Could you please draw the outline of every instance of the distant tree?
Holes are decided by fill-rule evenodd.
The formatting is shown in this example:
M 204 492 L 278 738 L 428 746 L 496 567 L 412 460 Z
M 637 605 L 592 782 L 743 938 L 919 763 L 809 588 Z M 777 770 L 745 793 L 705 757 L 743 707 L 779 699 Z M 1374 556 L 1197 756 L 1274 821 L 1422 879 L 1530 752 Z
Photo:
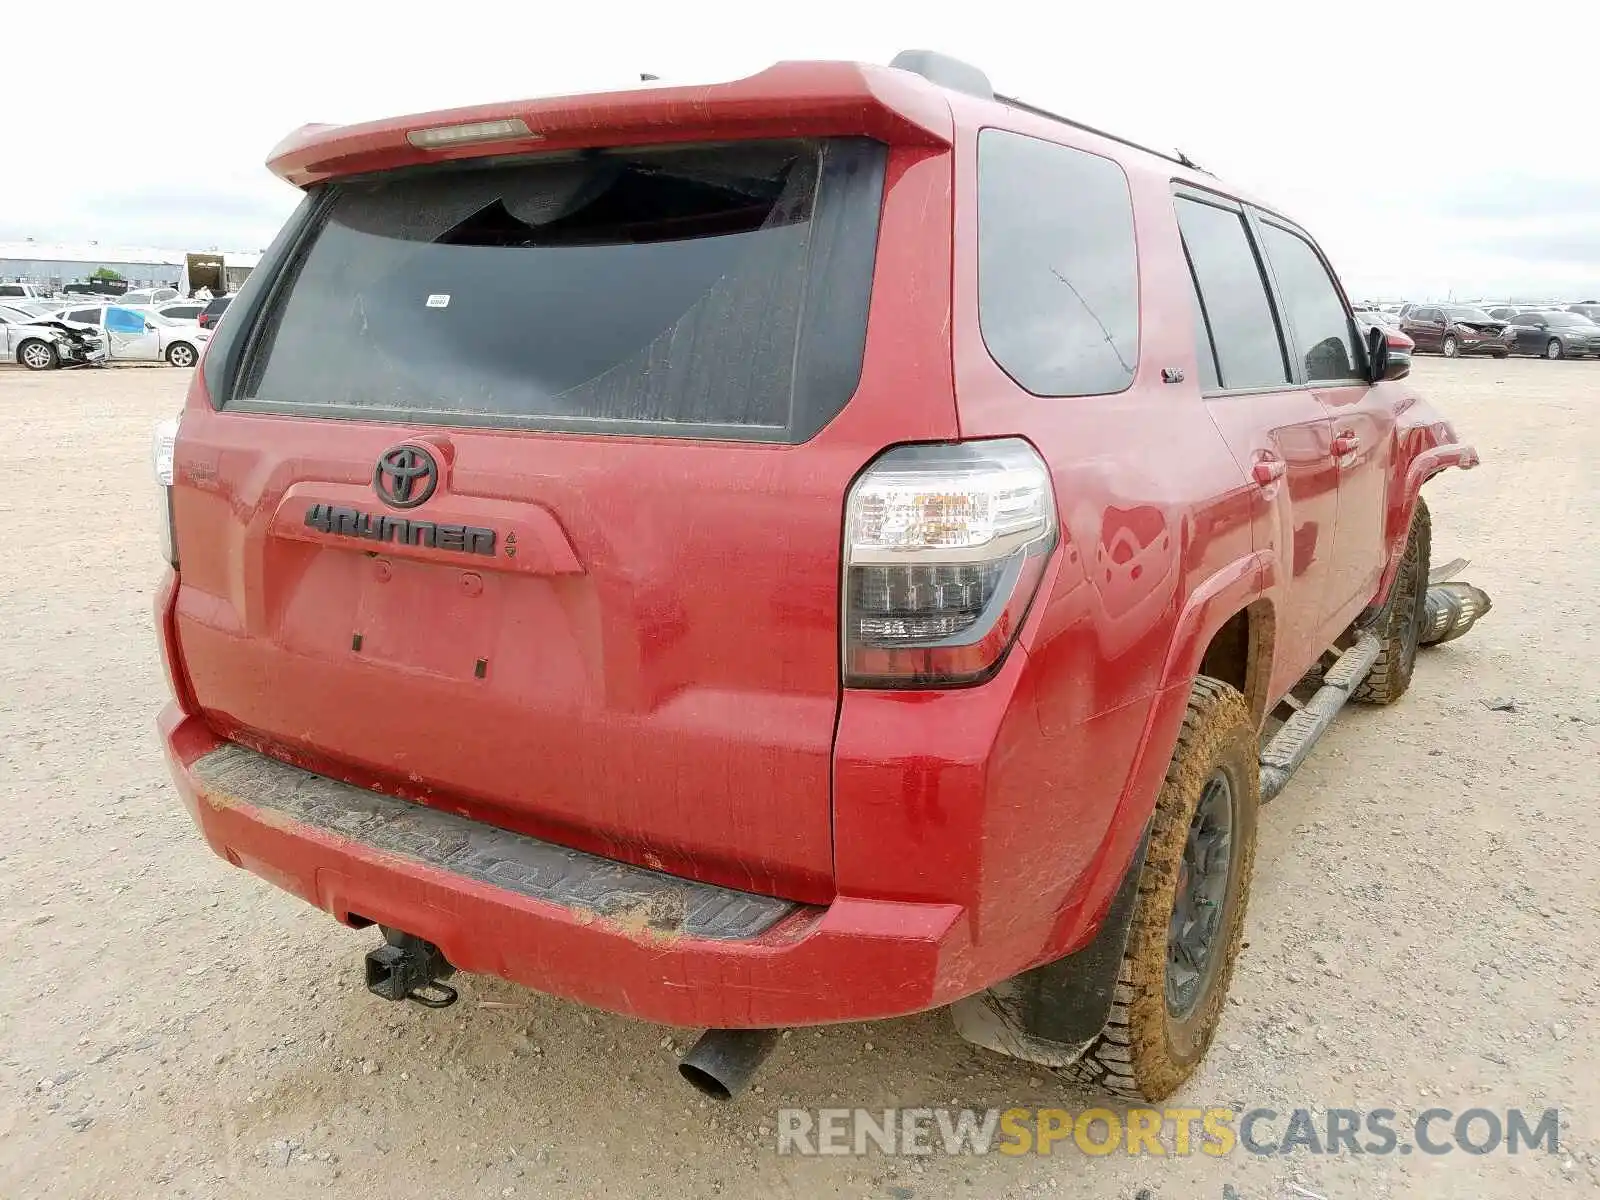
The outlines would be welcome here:
M 99 267 L 90 274 L 90 278 L 95 280 L 118 281 L 124 280 L 124 276 L 120 273 L 108 267 Z

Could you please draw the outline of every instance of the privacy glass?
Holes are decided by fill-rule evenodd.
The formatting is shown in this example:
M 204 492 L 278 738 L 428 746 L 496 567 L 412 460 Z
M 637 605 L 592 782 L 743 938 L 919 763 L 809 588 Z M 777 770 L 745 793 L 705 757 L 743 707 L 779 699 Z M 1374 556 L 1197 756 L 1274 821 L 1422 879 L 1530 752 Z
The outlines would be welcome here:
M 1139 351 L 1139 297 L 1133 214 L 1127 180 L 1121 168 L 1111 160 L 1042 140 L 1000 130 L 984 130 L 978 142 L 979 310 L 981 333 L 991 356 L 1021 386 L 1037 395 L 1064 396 L 1113 393 L 1125 389 L 1133 379 Z

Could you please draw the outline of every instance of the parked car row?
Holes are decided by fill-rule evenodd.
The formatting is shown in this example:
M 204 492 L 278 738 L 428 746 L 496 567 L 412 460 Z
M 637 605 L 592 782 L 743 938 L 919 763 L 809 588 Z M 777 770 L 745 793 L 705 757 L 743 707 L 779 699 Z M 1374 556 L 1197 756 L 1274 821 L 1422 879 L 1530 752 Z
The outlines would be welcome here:
M 212 333 L 193 320 L 176 320 L 153 308 L 121 304 L 55 307 L 50 301 L 23 301 L 13 305 L 0 305 L 0 318 L 6 330 L 5 361 L 14 361 L 33 370 L 46 370 L 65 365 L 85 365 L 108 361 L 164 361 L 176 367 L 194 367 Z
M 1405 304 L 1396 312 L 1373 308 L 1357 308 L 1357 316 L 1370 323 L 1404 332 L 1415 345 L 1416 350 L 1451 357 L 1482 355 L 1504 358 L 1513 354 L 1558 359 L 1600 355 L 1600 304 L 1587 302 L 1566 306 L 1467 305 L 1449 304 Z

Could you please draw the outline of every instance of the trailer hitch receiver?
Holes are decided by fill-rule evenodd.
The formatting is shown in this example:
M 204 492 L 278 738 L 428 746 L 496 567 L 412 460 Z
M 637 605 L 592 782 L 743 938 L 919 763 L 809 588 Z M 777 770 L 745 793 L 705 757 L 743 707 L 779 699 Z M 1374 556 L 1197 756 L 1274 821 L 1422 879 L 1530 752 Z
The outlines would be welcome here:
M 430 1008 L 445 1008 L 456 1002 L 459 993 L 441 981 L 454 974 L 454 968 L 434 944 L 411 934 L 384 928 L 385 943 L 367 954 L 365 960 L 365 976 L 367 989 L 384 999 L 396 1002 L 409 999 Z

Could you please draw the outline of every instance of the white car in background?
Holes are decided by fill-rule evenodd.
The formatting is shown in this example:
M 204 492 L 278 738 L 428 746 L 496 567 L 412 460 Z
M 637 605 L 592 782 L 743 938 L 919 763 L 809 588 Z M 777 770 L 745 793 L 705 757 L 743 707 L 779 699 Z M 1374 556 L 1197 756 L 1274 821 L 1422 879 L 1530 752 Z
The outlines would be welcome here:
M 27 309 L 0 304 L 0 362 L 13 361 L 31 370 L 49 370 L 59 367 L 93 364 L 103 361 L 105 356 L 102 340 L 93 331 L 52 320 L 48 313 L 42 314 Z
M 73 308 L 57 314 L 57 319 L 70 323 L 95 327 L 103 335 L 108 361 L 165 361 L 176 367 L 194 367 L 211 336 L 210 332 L 195 325 L 171 320 L 153 309 L 130 306 L 121 303 Z
M 181 299 L 181 295 L 175 287 L 155 287 L 131 290 L 116 298 L 116 303 L 132 306 L 154 306 Z
M 180 300 L 161 303 L 154 306 L 156 312 L 170 320 L 182 323 L 197 324 L 200 313 L 205 310 L 209 302 L 205 300 L 184 300 Z

